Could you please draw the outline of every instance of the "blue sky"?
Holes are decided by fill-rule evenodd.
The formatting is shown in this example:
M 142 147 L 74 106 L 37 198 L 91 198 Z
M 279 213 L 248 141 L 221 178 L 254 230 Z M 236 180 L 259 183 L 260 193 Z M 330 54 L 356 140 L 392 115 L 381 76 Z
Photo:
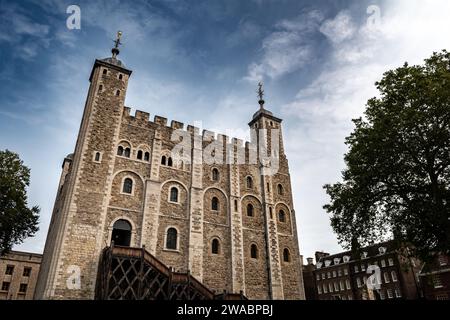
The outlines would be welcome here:
M 242 138 L 247 136 L 247 123 L 258 107 L 255 90 L 258 80 L 264 80 L 267 108 L 283 119 L 286 150 L 290 164 L 301 251 L 304 256 L 312 256 L 316 250 L 335 252 L 341 249 L 329 225 L 329 218 L 322 208 L 328 199 L 321 186 L 337 181 L 344 166 L 342 158 L 346 150 L 344 139 L 353 128 L 350 120 L 361 115 L 367 100 L 377 94 L 373 84 L 387 70 L 406 62 L 419 63 L 435 51 L 450 49 L 449 20 L 450 4 L 447 0 L 348 1 L 234 0 L 89 1 L 0 1 L 0 149 L 8 149 L 18 152 L 33 172 L 28 201 L 41 207 L 41 231 L 16 249 L 41 252 L 44 245 L 63 158 L 74 149 L 89 83 L 88 78 L 95 58 L 109 57 L 113 39 L 117 30 L 124 31 L 120 58 L 133 72 L 126 98 L 126 106 L 187 123 L 202 123 L 202 127 Z M 81 30 L 70 30 L 66 28 L 67 8 L 72 3 L 81 8 Z

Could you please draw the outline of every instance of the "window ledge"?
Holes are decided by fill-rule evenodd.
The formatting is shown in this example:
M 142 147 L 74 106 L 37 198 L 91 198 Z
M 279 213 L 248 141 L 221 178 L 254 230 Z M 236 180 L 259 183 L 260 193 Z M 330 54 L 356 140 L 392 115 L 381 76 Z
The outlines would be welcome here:
M 163 251 L 168 252 L 177 253 L 181 253 L 180 250 L 176 249 L 170 249 L 164 248 Z

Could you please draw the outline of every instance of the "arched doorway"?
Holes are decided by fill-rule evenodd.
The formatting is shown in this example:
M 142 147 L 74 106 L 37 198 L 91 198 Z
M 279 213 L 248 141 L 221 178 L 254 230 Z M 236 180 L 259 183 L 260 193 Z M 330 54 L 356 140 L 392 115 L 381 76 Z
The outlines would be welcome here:
M 111 237 L 111 241 L 114 241 L 114 245 L 121 246 L 130 246 L 131 238 L 131 233 L 132 229 L 131 224 L 127 221 L 122 219 L 116 221 L 113 226 L 112 236 Z

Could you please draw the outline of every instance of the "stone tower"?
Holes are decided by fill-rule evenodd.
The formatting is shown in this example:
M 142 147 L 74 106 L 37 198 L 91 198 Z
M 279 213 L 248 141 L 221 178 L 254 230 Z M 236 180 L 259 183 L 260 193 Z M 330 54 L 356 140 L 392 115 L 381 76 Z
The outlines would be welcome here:
M 90 86 L 74 153 L 65 159 L 47 239 L 35 297 L 39 299 L 94 299 L 100 252 L 114 240 L 115 245 L 143 247 L 168 266 L 181 271 L 188 271 L 211 289 L 238 293 L 242 290 L 249 299 L 304 299 L 300 259 L 288 164 L 284 151 L 281 130 L 281 120 L 265 109 L 260 88 L 260 109 L 249 124 L 252 131 L 252 141 L 247 143 L 205 130 L 201 134 L 198 128 L 175 121 L 167 125 L 167 119 L 159 116 L 150 121 L 148 113 L 139 111 L 133 116 L 124 104 L 130 72 L 118 58 L 120 37 L 112 51 L 112 57 L 95 61 L 90 78 Z M 183 157 L 175 152 L 182 139 L 185 144 Z

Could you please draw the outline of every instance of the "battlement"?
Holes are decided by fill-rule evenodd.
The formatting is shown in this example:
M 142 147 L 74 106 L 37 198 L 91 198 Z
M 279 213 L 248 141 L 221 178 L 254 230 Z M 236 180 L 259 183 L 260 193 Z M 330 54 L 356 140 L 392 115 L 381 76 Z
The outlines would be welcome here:
M 153 130 L 158 127 L 163 127 L 169 129 L 186 131 L 191 135 L 202 136 L 203 141 L 212 142 L 217 141 L 228 145 L 231 144 L 239 148 L 252 149 L 252 142 L 248 142 L 241 139 L 235 138 L 230 138 L 229 136 L 208 130 L 203 130 L 200 134 L 200 129 L 192 125 L 187 125 L 185 129 L 185 123 L 179 121 L 173 120 L 170 121 L 170 126 L 168 126 L 168 119 L 165 117 L 157 115 L 154 116 L 153 121 L 150 120 L 150 114 L 147 112 L 136 110 L 134 116 L 131 113 L 131 107 L 124 107 L 123 116 L 125 118 L 133 124 L 144 128 Z

